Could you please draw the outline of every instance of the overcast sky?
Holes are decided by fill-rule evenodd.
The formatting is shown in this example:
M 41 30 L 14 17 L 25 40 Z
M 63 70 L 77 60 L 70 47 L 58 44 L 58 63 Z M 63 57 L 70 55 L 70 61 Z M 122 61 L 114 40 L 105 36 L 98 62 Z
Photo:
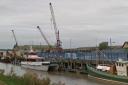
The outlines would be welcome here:
M 12 48 L 14 44 L 15 43 L 12 35 L 11 30 L 14 29 L 19 44 L 23 45 L 24 44 L 46 44 L 38 30 L 37 31 L 36 26 L 39 25 L 42 29 L 45 35 L 51 44 L 55 44 L 55 37 L 54 30 L 52 26 L 50 21 L 51 17 L 49 6 L 49 2 L 52 2 L 52 4 L 54 8 L 55 16 L 58 28 L 60 31 L 60 38 L 62 42 L 64 48 L 69 48 L 70 46 L 70 41 L 71 43 L 71 47 L 78 47 L 95 46 L 100 42 L 105 41 L 109 41 L 110 37 L 112 39 L 113 45 L 122 45 L 124 41 L 128 41 L 128 0 L 0 0 L 0 48 Z

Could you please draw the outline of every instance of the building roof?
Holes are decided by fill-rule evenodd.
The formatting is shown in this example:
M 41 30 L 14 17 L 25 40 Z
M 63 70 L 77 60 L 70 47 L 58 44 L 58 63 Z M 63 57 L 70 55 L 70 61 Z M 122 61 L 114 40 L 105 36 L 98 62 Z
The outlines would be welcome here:
M 122 47 L 123 48 L 128 48 L 128 41 L 125 41 Z

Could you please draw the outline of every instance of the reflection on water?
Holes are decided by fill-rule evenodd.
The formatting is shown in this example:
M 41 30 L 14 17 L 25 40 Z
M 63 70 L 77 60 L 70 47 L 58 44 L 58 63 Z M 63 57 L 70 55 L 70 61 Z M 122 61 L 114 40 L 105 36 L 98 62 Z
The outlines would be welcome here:
M 96 81 L 92 80 L 87 77 L 87 75 L 80 75 L 76 74 L 62 73 L 51 73 L 39 71 L 32 70 L 23 68 L 19 66 L 8 64 L 0 63 L 0 70 L 4 70 L 4 74 L 6 75 L 11 73 L 13 70 L 13 74 L 14 73 L 19 76 L 25 75 L 23 74 L 26 72 L 34 72 L 38 74 L 39 78 L 49 77 L 50 78 L 52 82 L 59 82 L 59 81 L 63 82 L 67 85 L 108 85 L 106 84 L 102 82 L 103 83 L 99 83 Z

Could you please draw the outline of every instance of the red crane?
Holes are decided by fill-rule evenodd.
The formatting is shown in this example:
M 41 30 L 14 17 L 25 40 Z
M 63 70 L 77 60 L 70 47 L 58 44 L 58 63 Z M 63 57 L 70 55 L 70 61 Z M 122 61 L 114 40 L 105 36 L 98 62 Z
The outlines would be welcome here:
M 51 13 L 52 19 L 53 23 L 52 21 L 54 27 L 56 38 L 56 48 L 60 48 L 58 49 L 62 48 L 62 42 L 60 41 L 59 30 L 58 31 L 57 26 L 54 13 L 53 8 L 51 3 L 49 3 Z

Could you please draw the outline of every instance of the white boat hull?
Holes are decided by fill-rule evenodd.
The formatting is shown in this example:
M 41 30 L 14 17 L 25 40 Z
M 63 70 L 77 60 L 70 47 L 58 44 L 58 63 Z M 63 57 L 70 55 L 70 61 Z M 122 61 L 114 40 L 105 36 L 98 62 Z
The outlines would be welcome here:
M 25 68 L 36 70 L 44 71 L 48 71 L 49 67 L 49 65 L 42 65 L 42 62 L 21 62 L 21 66 Z

